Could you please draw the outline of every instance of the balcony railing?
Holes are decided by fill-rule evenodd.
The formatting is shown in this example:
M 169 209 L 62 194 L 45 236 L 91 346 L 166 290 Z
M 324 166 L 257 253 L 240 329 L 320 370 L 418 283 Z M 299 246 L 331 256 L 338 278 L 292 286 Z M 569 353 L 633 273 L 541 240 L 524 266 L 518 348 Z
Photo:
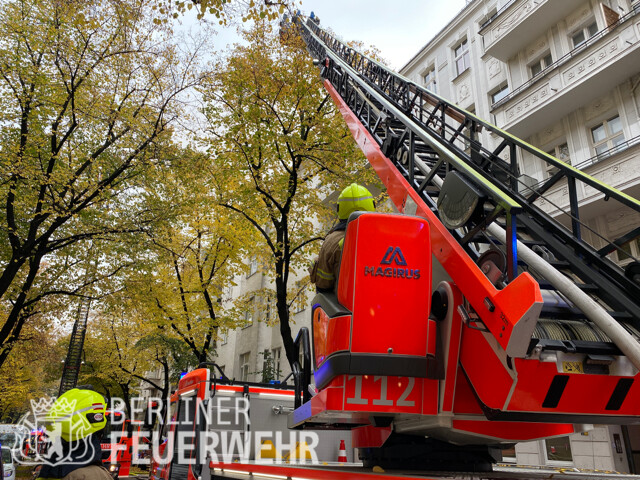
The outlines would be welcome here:
M 640 14 L 640 9 L 634 9 L 629 12 L 607 27 L 601 30 L 581 44 L 539 72 L 534 76 L 504 97 L 490 106 L 492 110 L 506 103 L 545 77 L 553 70 L 568 62 L 589 47 L 594 44 L 621 25 L 636 16 Z
M 494 21 L 505 11 L 518 0 L 510 0 L 493 15 L 482 24 L 480 26 L 479 30 L 481 31 L 486 27 L 492 23 Z
M 640 136 L 636 136 L 612 148 L 594 156 L 584 161 L 574 165 L 572 165 L 574 168 L 582 170 L 587 167 L 597 164 L 609 158 L 614 155 L 622 152 L 640 144 Z M 547 183 L 549 179 L 542 180 L 537 182 L 534 178 L 529 177 L 531 183 L 526 187 L 532 191 L 536 191 Z
M 578 164 L 574 165 L 574 167 L 579 169 L 583 169 L 587 167 L 598 163 L 618 153 L 626 150 L 636 145 L 640 144 L 640 136 L 636 136 L 612 148 L 594 156 Z

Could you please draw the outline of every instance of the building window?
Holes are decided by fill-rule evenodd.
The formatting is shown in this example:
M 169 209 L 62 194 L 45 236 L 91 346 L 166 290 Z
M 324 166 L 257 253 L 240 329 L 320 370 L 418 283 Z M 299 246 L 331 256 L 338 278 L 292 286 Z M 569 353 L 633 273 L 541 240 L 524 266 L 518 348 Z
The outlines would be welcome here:
M 247 352 L 240 355 L 239 361 L 240 369 L 240 380 L 245 382 L 249 380 L 249 362 L 250 352 Z
M 273 303 L 270 297 L 266 297 L 268 298 L 264 301 L 264 310 L 265 322 L 268 323 L 271 319 L 273 314 L 272 311 L 273 307 Z
M 455 60 L 457 75 L 460 75 L 470 67 L 470 59 L 469 48 L 467 39 L 464 39 L 458 46 L 454 48 L 454 52 Z
M 300 290 L 297 296 L 293 302 L 294 312 L 299 313 L 305 310 L 307 306 L 307 288 L 302 288 L 298 285 L 297 285 Z
M 620 250 L 617 250 L 618 261 L 623 263 L 623 261 L 640 257 L 640 237 L 635 239 L 620 246 Z
M 435 73 L 435 69 L 433 67 L 423 74 L 422 79 L 423 79 L 423 83 L 426 89 L 434 93 L 437 93 L 436 80 Z
M 599 157 L 606 154 L 609 155 L 618 151 L 618 147 L 623 144 L 625 140 L 620 117 L 617 115 L 590 129 L 594 148 L 597 156 Z
M 492 105 L 496 103 L 506 97 L 509 93 L 509 88 L 507 84 L 503 84 L 496 90 L 491 94 L 491 103 Z
M 568 436 L 563 437 L 548 439 L 543 442 L 545 443 L 546 457 L 548 462 L 573 462 L 570 440 Z
M 571 164 L 569 150 L 567 143 L 565 142 L 546 152 L 550 155 L 567 164 Z M 545 163 L 546 178 L 549 178 L 561 169 L 549 163 Z
M 226 345 L 228 342 L 228 332 L 226 331 L 221 334 L 220 339 L 221 345 Z
M 249 300 L 247 306 L 247 307 L 244 313 L 244 319 L 245 323 L 243 327 L 244 328 L 246 328 L 252 325 L 255 308 L 255 298 L 253 295 Z
M 594 36 L 598 30 L 597 24 L 594 20 L 592 23 L 584 27 L 573 34 L 571 38 L 572 39 L 573 47 L 576 48 L 586 42 L 590 38 Z
M 275 380 L 280 380 L 281 374 L 281 348 L 275 348 L 273 349 L 272 350 L 272 357 L 273 361 L 274 373 Z
M 502 450 L 502 461 L 505 463 L 511 463 L 515 464 L 517 460 L 516 461 L 516 456 L 515 445 L 514 445 Z
M 550 53 L 548 53 L 529 66 L 531 74 L 531 78 L 537 75 L 552 64 L 552 57 Z
M 257 255 L 256 257 L 255 255 L 251 257 L 249 265 L 249 274 L 246 276 L 249 277 L 253 275 L 257 272 L 258 266 Z
M 226 285 L 223 290 L 223 294 L 224 300 L 230 300 L 232 296 L 232 286 L 230 285 Z

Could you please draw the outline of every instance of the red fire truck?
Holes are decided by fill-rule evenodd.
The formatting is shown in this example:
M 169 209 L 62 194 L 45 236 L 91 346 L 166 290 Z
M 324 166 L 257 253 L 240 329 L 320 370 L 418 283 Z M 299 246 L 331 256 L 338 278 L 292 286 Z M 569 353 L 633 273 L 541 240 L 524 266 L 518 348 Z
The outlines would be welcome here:
M 295 388 L 284 384 L 265 384 L 229 381 L 226 377 L 215 378 L 205 364 L 181 378 L 177 391 L 171 396 L 171 403 L 160 444 L 152 446 L 157 448 L 150 470 L 150 479 L 157 480 L 196 478 L 208 478 L 211 462 L 234 464 L 244 461 L 255 462 L 282 462 L 339 460 L 341 447 L 347 462 L 354 460 L 349 436 L 340 431 L 325 431 L 318 435 L 313 432 L 305 432 L 287 429 L 288 417 L 295 408 Z M 309 359 L 309 351 L 305 349 L 305 358 Z
M 359 472 L 376 466 L 397 469 L 488 471 L 499 458 L 499 449 L 516 442 L 561 436 L 584 430 L 583 422 L 637 420 L 639 405 L 635 399 L 612 408 L 609 397 L 625 374 L 580 372 L 575 385 L 564 385 L 565 392 L 556 389 L 554 377 L 574 379 L 558 370 L 557 362 L 546 362 L 536 358 L 491 360 L 498 342 L 489 343 L 486 331 L 464 320 L 461 306 L 465 305 L 459 289 L 449 282 L 442 282 L 431 297 L 421 293 L 431 290 L 432 272 L 429 221 L 415 216 L 363 213 L 352 215 L 347 228 L 337 294 L 318 294 L 313 301 L 313 350 L 305 328 L 295 341 L 303 356 L 302 365 L 294 365 L 295 389 L 258 385 L 226 383 L 212 379 L 209 368 L 200 368 L 183 377 L 172 399 L 171 419 L 161 451 L 166 462 L 151 465 L 152 480 L 234 478 L 249 473 L 270 478 L 334 478 L 336 465 L 322 466 L 337 457 L 336 449 L 346 430 L 351 432 L 348 452 L 357 447 L 362 463 Z M 219 435 L 216 449 L 201 448 L 205 441 L 198 431 L 240 432 L 244 440 L 252 432 L 301 432 L 322 428 L 320 444 L 334 448 L 318 453 L 312 465 L 295 462 L 278 464 L 284 453 L 263 455 L 273 449 L 263 443 L 249 442 L 246 452 L 233 451 L 225 457 L 223 435 Z M 510 307 L 521 311 L 532 283 L 512 284 L 510 293 L 521 300 Z M 209 410 L 197 407 L 221 398 L 246 399 L 246 406 L 228 403 L 226 409 L 219 403 Z M 471 383 L 483 371 L 494 387 L 478 391 L 476 384 Z M 317 394 L 309 392 L 310 360 L 313 364 Z M 499 402 L 500 409 L 489 410 L 484 401 Z M 292 448 L 297 448 L 299 441 L 285 441 Z M 186 441 L 180 433 L 195 434 Z M 563 404 L 565 394 L 573 407 Z M 228 421 L 218 415 L 225 409 Z M 507 392 L 502 382 L 511 382 Z M 556 472 L 553 478 L 566 478 Z M 246 409 L 248 416 L 237 415 Z M 610 405 L 601 412 L 600 405 Z
M 103 437 L 103 443 L 101 443 L 103 465 L 107 468 L 114 478 L 129 476 L 134 448 L 135 443 L 145 444 L 148 443 L 147 437 L 141 437 L 141 430 L 144 422 L 127 420 L 124 412 L 107 410 L 109 421 L 105 429 Z

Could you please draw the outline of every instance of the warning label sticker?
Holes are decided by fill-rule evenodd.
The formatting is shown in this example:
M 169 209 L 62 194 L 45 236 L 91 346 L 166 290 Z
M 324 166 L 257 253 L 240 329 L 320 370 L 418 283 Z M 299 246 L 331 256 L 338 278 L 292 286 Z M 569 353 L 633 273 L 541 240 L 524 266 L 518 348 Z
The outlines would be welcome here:
M 583 366 L 582 362 L 576 361 L 564 361 L 563 363 L 562 361 L 563 367 L 563 372 L 566 373 L 584 373 Z

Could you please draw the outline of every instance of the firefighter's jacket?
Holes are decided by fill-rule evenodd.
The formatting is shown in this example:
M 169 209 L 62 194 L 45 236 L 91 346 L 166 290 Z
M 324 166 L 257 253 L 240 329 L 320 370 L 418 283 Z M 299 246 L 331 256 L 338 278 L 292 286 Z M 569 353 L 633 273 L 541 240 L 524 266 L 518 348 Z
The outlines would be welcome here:
M 62 478 L 62 480 L 113 480 L 113 478 L 107 469 L 102 466 L 95 465 L 87 466 L 75 469 Z
M 42 467 L 39 474 L 38 479 L 86 480 L 112 480 L 112 476 L 102 465 L 101 459 L 102 455 L 100 439 L 101 435 L 97 433 L 89 436 L 84 439 L 68 442 L 61 440 L 62 451 L 58 452 L 52 451 L 47 458 L 47 462 Z
M 332 229 L 326 237 L 320 251 L 318 259 L 314 265 L 311 272 L 311 281 L 316 284 L 317 291 L 322 292 L 330 292 L 335 290 L 339 273 L 342 249 L 346 230 L 347 221 L 342 221 Z

